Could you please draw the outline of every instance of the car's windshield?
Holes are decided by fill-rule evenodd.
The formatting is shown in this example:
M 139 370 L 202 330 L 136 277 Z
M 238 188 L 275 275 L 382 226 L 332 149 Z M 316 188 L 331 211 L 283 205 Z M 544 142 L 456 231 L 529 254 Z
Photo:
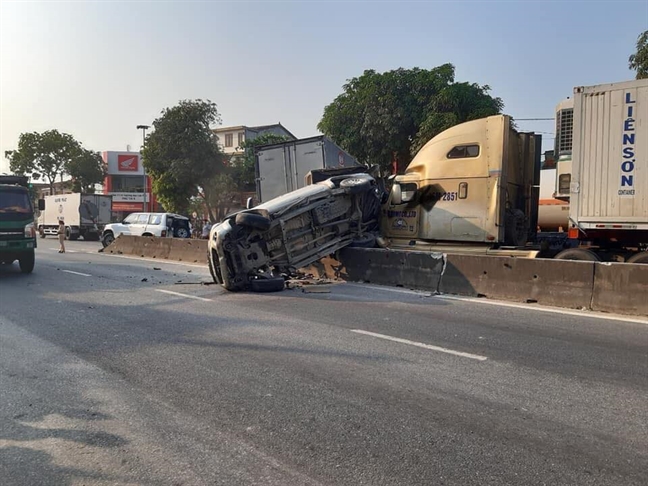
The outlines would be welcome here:
M 0 192 L 0 213 L 20 213 L 29 214 L 33 212 L 32 206 L 27 192 L 11 190 L 9 191 L 4 191 Z

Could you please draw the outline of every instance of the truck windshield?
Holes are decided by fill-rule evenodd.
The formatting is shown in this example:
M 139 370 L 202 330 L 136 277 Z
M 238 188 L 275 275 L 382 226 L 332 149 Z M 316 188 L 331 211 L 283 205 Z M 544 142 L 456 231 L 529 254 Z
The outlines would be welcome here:
M 0 191 L 0 213 L 15 213 L 30 214 L 33 212 L 30 200 L 28 194 L 22 191 Z

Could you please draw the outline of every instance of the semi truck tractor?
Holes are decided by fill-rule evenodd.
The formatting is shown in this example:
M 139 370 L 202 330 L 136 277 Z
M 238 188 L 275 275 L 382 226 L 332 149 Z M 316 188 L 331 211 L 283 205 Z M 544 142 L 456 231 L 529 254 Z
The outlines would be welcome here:
M 516 132 L 510 125 L 509 117 L 502 115 L 467 122 L 448 129 L 432 139 L 420 150 L 403 174 L 394 178 L 388 201 L 383 209 L 382 232 L 391 239 L 391 246 L 454 252 L 469 252 L 578 260 L 648 263 L 648 131 L 648 80 L 574 88 L 572 147 L 558 158 L 555 196 L 569 202 L 568 231 L 561 233 L 537 232 L 540 179 L 540 135 Z M 566 186 L 570 191 L 565 199 Z
M 24 176 L 0 175 L 0 263 L 9 265 L 18 260 L 20 268 L 23 273 L 31 273 L 35 265 L 36 233 L 34 222 L 34 210 L 28 184 L 28 178 Z M 40 211 L 44 209 L 45 202 L 40 199 L 38 203 Z
M 64 219 L 66 230 L 66 238 L 70 240 L 76 240 L 80 237 L 88 241 L 99 241 L 104 226 L 111 222 L 112 204 L 112 196 L 107 195 L 72 193 L 68 194 L 45 196 L 46 210 L 41 215 L 38 221 L 38 230 L 40 237 L 44 238 L 48 235 L 57 235 L 59 220 Z

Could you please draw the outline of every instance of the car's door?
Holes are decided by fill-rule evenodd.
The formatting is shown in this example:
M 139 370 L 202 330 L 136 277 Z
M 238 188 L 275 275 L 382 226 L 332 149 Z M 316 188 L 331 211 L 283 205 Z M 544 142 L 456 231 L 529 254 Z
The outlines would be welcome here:
M 131 230 L 131 226 L 137 221 L 138 216 L 137 212 L 129 215 L 120 223 L 116 224 L 112 226 L 113 232 L 115 237 L 117 237 L 121 234 L 128 235 L 132 234 Z
M 140 236 L 145 233 L 148 221 L 149 215 L 147 212 L 138 214 L 136 222 L 130 225 L 131 230 L 131 234 L 135 236 Z
M 165 228 L 162 226 L 163 220 L 163 214 L 150 214 L 148 218 L 147 225 L 145 231 L 146 233 L 150 233 L 154 236 L 162 236 L 162 232 Z

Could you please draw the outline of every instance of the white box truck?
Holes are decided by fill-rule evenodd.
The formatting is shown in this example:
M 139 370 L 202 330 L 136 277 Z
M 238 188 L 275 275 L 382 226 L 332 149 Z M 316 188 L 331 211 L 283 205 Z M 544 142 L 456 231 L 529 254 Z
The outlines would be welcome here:
M 261 203 L 306 186 L 305 176 L 312 170 L 331 168 L 340 168 L 356 166 L 360 166 L 357 160 L 324 135 L 309 138 L 256 147 L 255 153 L 256 189 L 258 202 Z
M 99 241 L 103 226 L 111 222 L 112 204 L 112 196 L 107 195 L 73 193 L 71 194 L 45 196 L 45 208 L 38 220 L 38 230 L 41 238 L 45 238 L 46 235 L 57 235 L 59 221 L 62 217 L 65 223 L 67 239 L 75 240 L 82 236 L 84 240 L 93 241 Z

